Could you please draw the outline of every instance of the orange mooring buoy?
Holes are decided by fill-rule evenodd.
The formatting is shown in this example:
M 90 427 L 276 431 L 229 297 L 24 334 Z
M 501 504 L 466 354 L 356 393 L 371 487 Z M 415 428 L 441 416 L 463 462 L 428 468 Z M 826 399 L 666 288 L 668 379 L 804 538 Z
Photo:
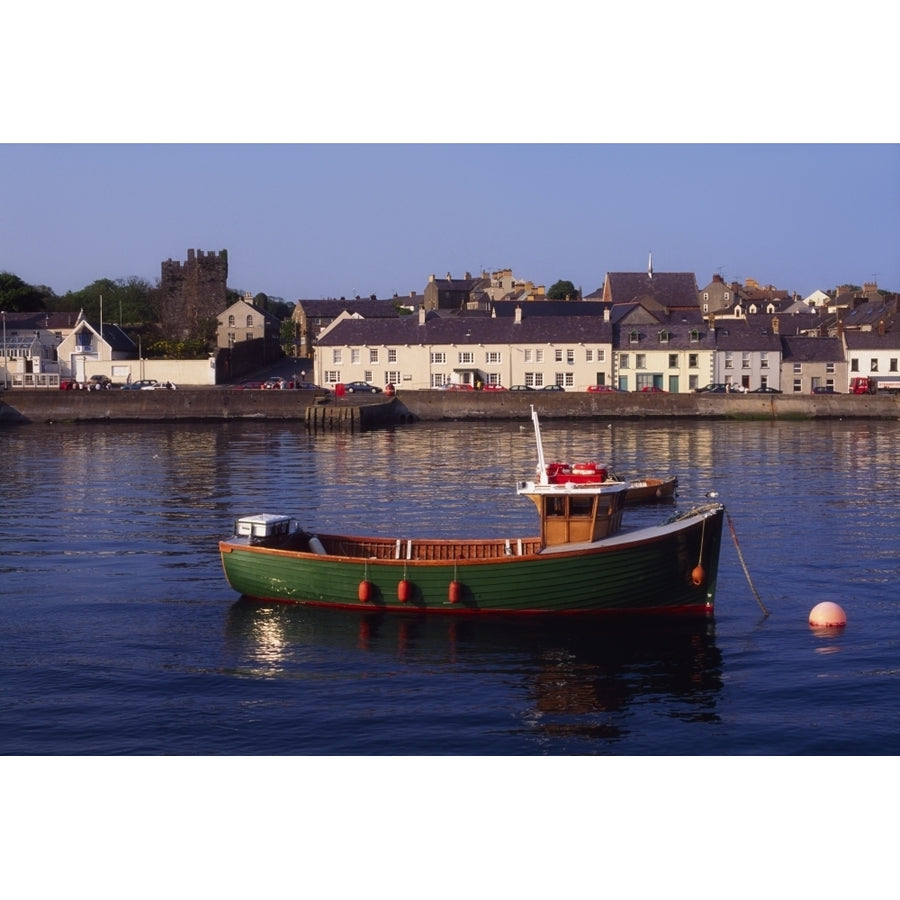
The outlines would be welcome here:
M 412 590 L 411 582 L 404 578 L 397 584 L 397 597 L 399 602 L 404 603 L 408 602 L 411 596 Z
M 847 619 L 844 610 L 836 603 L 829 601 L 824 601 L 816 605 L 809 614 L 809 625 L 814 628 L 825 627 L 842 627 L 846 625 Z
M 370 601 L 374 595 L 374 584 L 368 580 L 364 580 L 359 583 L 358 590 L 358 598 L 361 602 L 365 603 Z
M 456 580 L 450 582 L 448 590 L 448 598 L 450 603 L 453 604 L 460 602 L 462 595 L 462 584 Z
M 705 579 L 706 575 L 704 568 L 699 564 L 692 569 L 691 577 L 692 583 L 696 586 L 702 585 Z

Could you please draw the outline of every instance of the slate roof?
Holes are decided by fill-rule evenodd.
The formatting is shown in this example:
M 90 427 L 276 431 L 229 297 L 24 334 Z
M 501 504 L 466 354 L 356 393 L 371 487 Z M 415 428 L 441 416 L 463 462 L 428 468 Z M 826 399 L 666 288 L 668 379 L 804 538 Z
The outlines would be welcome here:
M 667 308 L 680 307 L 698 307 L 698 289 L 694 273 L 653 273 L 652 277 L 646 272 L 629 273 L 625 272 L 609 272 L 606 277 L 606 284 L 609 289 L 609 299 L 614 303 L 630 302 L 645 296 L 651 296 L 659 303 Z
M 841 321 L 846 329 L 877 328 L 882 320 L 887 330 L 893 329 L 897 313 L 897 301 L 895 297 L 860 303 L 854 308 L 848 311 L 841 317 Z
M 79 317 L 79 312 L 74 311 L 60 312 L 6 312 L 7 329 L 25 330 L 71 331 L 75 326 Z
M 875 331 L 849 331 L 844 331 L 844 341 L 848 350 L 880 350 L 885 351 L 900 350 L 900 332 L 887 332 L 883 335 Z
M 679 319 L 675 321 L 631 324 L 625 323 L 614 327 L 614 346 L 619 351 L 647 352 L 651 350 L 714 350 L 716 346 L 716 334 L 703 321 L 683 322 Z M 661 332 L 666 332 L 668 339 L 664 342 L 660 338 Z M 633 342 L 632 337 L 636 332 L 638 339 L 637 343 Z M 696 332 L 697 340 L 691 339 Z
M 810 363 L 845 362 L 845 356 L 841 340 L 837 338 L 811 337 L 793 335 L 789 336 L 781 335 L 783 362 L 806 362 Z
M 465 346 L 483 344 L 535 344 L 585 342 L 612 344 L 612 328 L 598 316 L 531 317 L 525 315 L 518 325 L 511 317 L 489 318 L 470 318 L 439 315 L 428 313 L 424 324 L 420 324 L 418 315 L 402 317 L 394 320 L 381 319 L 343 320 L 317 342 L 319 347 L 372 344 L 379 345 L 431 345 L 454 344 Z
M 363 299 L 357 300 L 335 299 L 297 299 L 296 306 L 301 307 L 307 318 L 320 318 L 335 319 L 345 310 L 353 314 L 357 314 L 365 318 L 377 318 L 381 317 L 394 318 L 399 316 L 392 300 L 379 300 Z
M 595 302 L 587 303 L 580 301 L 550 300 L 538 300 L 521 302 L 514 302 L 506 300 L 498 300 L 493 303 L 492 308 L 497 317 L 514 316 L 516 308 L 521 308 L 524 316 L 602 316 L 609 305 Z
M 749 324 L 740 320 L 729 320 L 716 324 L 716 345 L 718 350 L 733 351 L 764 351 L 781 353 L 782 349 L 781 337 L 769 328 Z M 771 317 L 766 317 L 769 322 Z

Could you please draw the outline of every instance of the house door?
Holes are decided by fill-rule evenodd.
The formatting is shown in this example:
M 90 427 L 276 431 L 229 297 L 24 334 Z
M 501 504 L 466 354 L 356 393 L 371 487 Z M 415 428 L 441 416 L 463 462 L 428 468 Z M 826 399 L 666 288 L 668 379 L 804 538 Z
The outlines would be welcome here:
M 85 381 L 85 358 L 83 354 L 72 354 L 71 359 L 71 371 L 75 381 L 82 383 Z

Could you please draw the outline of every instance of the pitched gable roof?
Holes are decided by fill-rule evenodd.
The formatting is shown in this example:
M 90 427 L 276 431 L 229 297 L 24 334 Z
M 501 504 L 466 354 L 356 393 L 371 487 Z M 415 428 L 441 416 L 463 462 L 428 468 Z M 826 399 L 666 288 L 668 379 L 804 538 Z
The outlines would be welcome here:
M 667 308 L 683 308 L 698 307 L 698 289 L 694 273 L 648 273 L 608 272 L 604 286 L 603 299 L 613 303 L 631 302 L 646 297 L 651 297 L 658 303 Z

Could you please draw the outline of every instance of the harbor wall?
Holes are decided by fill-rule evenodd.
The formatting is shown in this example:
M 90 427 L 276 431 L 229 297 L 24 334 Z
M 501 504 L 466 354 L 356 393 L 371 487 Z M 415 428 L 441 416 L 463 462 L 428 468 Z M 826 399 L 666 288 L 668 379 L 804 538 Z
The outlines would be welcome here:
M 529 418 L 532 404 L 542 419 L 563 418 L 733 418 L 764 419 L 865 418 L 900 419 L 900 396 L 832 394 L 801 395 L 767 394 L 705 394 L 549 392 L 475 392 L 412 391 L 397 393 L 398 413 L 412 420 L 432 421 L 462 419 Z
M 759 419 L 870 418 L 900 419 L 900 395 L 756 395 L 552 392 L 484 392 L 400 391 L 395 398 L 358 396 L 334 398 L 321 391 L 238 391 L 224 387 L 149 391 L 82 391 L 18 390 L 0 391 L 0 423 L 76 422 L 263 419 L 303 421 L 309 429 L 366 429 L 393 424 L 421 421 L 496 419 L 528 419 L 532 404 L 542 418 L 677 418 L 681 417 Z

